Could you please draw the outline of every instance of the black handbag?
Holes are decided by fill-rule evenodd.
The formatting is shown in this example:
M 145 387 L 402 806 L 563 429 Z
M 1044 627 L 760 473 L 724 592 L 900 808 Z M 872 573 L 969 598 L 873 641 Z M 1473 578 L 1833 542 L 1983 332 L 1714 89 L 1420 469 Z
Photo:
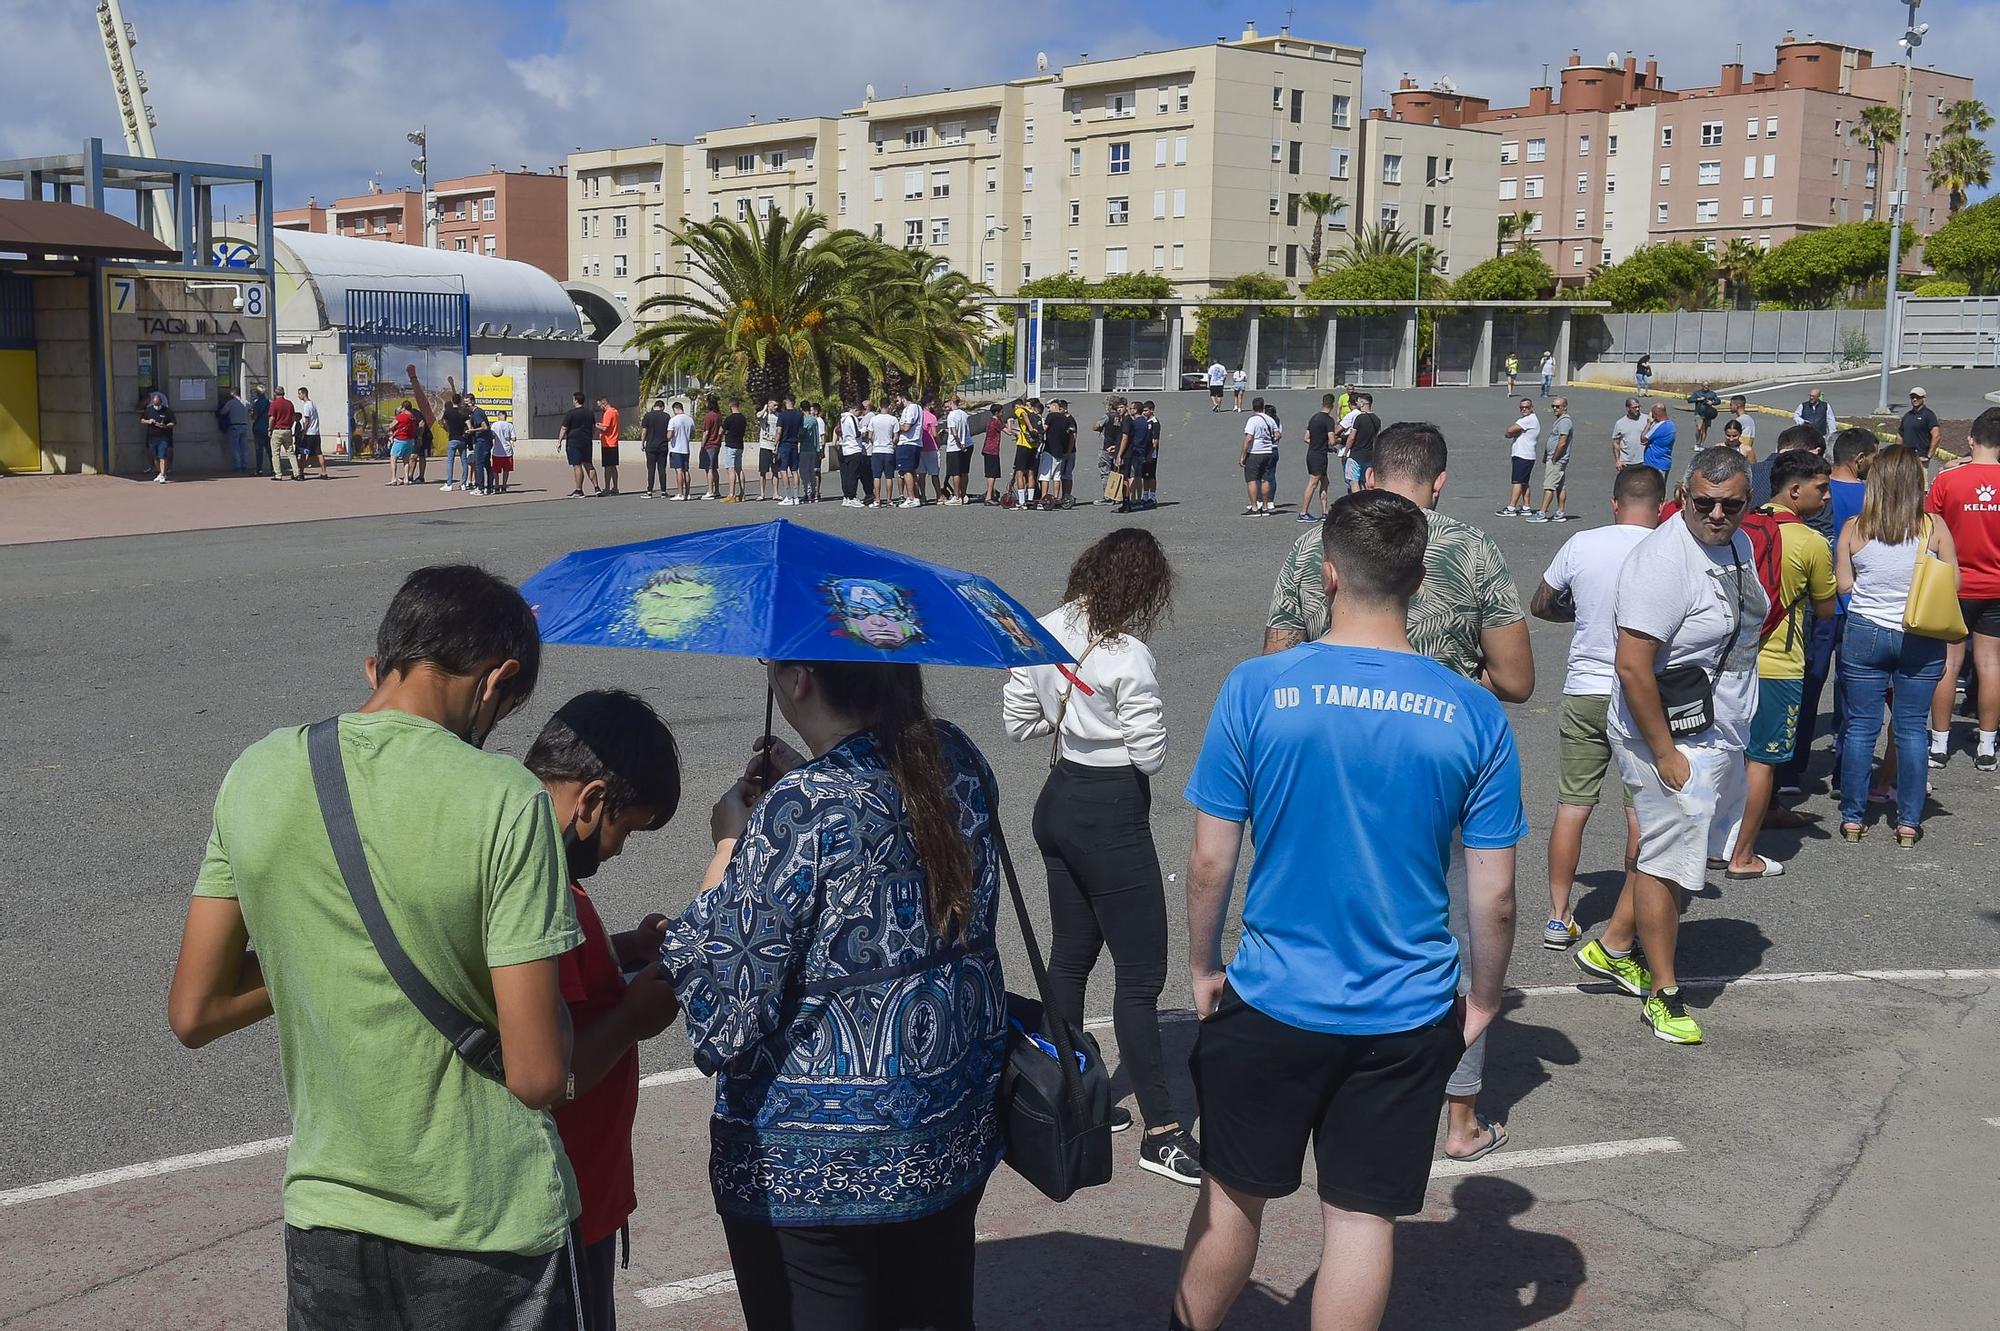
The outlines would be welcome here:
M 1049 1198 L 1060 1203 L 1081 1189 L 1108 1183 L 1113 1171 L 1110 1123 L 1110 1078 L 1095 1038 L 1082 1029 L 1049 1016 L 1050 981 L 999 821 L 997 788 L 989 781 L 986 792 L 994 839 L 1036 984 L 1039 1001 L 1008 992 L 1009 1045 L 998 1098 L 1006 1163 Z
M 1713 674 L 1704 666 L 1690 663 L 1658 672 L 1656 684 L 1669 734 L 1677 741 L 1695 737 L 1715 723 L 1714 687 L 1739 639 L 1743 616 L 1744 566 L 1740 559 L 1735 562 L 1735 587 L 1734 620 L 1729 641 L 1718 658 Z

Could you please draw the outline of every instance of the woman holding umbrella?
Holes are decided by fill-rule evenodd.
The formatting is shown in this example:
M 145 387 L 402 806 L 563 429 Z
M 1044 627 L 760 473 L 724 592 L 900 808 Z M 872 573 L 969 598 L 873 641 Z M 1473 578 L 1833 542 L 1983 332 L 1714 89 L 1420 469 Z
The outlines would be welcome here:
M 1011 670 L 1004 690 L 1004 716 L 1009 735 L 1018 741 L 1050 735 L 1050 773 L 1035 810 L 1033 829 L 1046 868 L 1053 933 L 1049 969 L 1058 1015 L 1079 1026 L 1089 974 L 1107 944 L 1115 966 L 1114 1027 L 1146 1128 L 1138 1154 L 1141 1168 L 1192 1187 L 1201 1181 L 1196 1146 L 1177 1118 L 1167 1085 L 1156 1009 L 1167 971 L 1167 917 L 1161 871 L 1150 829 L 1151 779 L 1165 763 L 1167 733 L 1153 655 L 1145 641 L 1169 608 L 1174 575 L 1162 549 L 1149 530 L 1124 527 L 1085 549 L 1070 569 L 1063 604 L 1039 621 L 1076 659 L 1075 667 L 1049 665 Z M 1130 1125 L 1129 1112 L 1113 1108 L 1113 1132 Z
M 1003 1148 L 995 1100 L 1007 1047 L 1006 998 L 993 932 L 1000 871 L 989 802 L 995 781 L 985 760 L 961 730 L 928 714 L 920 667 L 902 662 L 775 660 L 765 666 L 778 709 L 811 751 L 805 759 L 777 740 L 762 741 L 746 775 L 713 809 L 714 855 L 695 903 L 666 932 L 661 961 L 684 1007 L 696 1062 L 719 1081 L 711 1132 L 711 1180 L 749 1329 L 867 1325 L 971 1328 L 975 1210 Z

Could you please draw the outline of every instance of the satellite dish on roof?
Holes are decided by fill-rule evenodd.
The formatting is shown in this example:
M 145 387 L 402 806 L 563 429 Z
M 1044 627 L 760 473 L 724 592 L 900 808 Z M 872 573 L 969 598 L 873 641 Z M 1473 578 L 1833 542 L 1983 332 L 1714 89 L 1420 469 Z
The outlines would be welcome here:
M 1449 76 L 1444 76 L 1437 79 L 1436 88 L 1448 94 L 1456 94 L 1456 88 L 1454 80 Z
M 875 85 L 871 83 L 865 85 L 864 94 L 864 101 L 871 101 L 875 99 L 876 95 Z
M 1607 52 L 1606 61 L 1606 66 L 1616 68 L 1619 62 L 1619 57 L 1616 51 Z
M 1035 64 L 1038 72 L 1044 72 L 1048 69 L 1049 61 L 1049 57 L 1045 51 L 1039 51 L 1036 56 Z

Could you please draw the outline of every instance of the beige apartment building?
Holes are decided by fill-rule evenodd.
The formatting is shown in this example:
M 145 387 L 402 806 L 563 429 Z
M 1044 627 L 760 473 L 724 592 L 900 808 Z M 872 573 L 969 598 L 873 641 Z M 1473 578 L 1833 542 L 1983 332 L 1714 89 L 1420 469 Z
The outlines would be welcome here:
M 1902 67 L 1876 64 L 1867 49 L 1786 34 L 1770 72 L 1748 73 L 1740 63 L 1724 65 L 1714 86 L 1675 90 L 1664 86 L 1653 58 L 1641 67 L 1631 54 L 1594 65 L 1573 51 L 1555 87 L 1534 87 L 1521 107 L 1493 108 L 1487 99 L 1418 88 L 1408 79 L 1391 95 L 1392 116 L 1444 125 L 1475 125 L 1498 134 L 1497 212 L 1529 212 L 1529 234 L 1564 285 L 1581 285 L 1595 266 L 1612 262 L 1647 243 L 1690 242 L 1715 251 L 1739 236 L 1764 249 L 1805 231 L 1885 214 L 1892 181 L 1878 178 L 1869 154 L 1850 135 L 1868 104 L 1895 103 L 1901 92 Z M 1942 133 L 1943 107 L 1973 93 L 1970 78 L 1919 67 L 1912 79 L 1909 220 L 1923 233 L 1944 221 L 1945 198 L 1928 186 L 1921 164 Z M 1880 174 L 1893 174 L 1893 154 L 1887 154 Z
M 1355 224 L 1393 226 L 1437 249 L 1440 269 L 1447 275 L 1459 274 L 1495 255 L 1499 166 L 1497 150 L 1498 133 L 1476 127 L 1395 119 L 1389 110 L 1378 108 L 1363 123 Z

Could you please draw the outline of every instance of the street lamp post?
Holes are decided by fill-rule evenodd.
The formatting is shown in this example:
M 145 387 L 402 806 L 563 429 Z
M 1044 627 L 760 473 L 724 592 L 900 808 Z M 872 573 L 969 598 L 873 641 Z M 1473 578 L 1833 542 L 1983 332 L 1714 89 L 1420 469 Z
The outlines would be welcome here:
M 1435 177 L 1427 179 L 1420 195 L 1419 205 L 1421 210 L 1424 200 L 1429 197 L 1430 191 L 1439 186 L 1448 186 L 1452 180 L 1452 173 L 1446 171 Z M 1423 254 L 1422 249 L 1425 242 L 1419 237 L 1418 249 L 1415 255 L 1416 281 L 1416 301 L 1421 302 Z
M 1892 364 L 1900 355 L 1897 298 L 1900 257 L 1900 232 L 1906 205 L 1911 84 L 1916 49 L 1921 45 L 1930 25 L 1917 23 L 1915 16 L 1922 0 L 1904 0 L 1907 12 L 1907 30 L 1898 43 L 1904 48 L 1904 70 L 1899 108 L 1899 126 L 1890 222 L 1891 227 L 1878 393 L 1878 413 L 1886 413 L 1890 406 L 1890 376 Z
M 982 235 L 978 251 L 979 271 L 978 282 L 986 282 L 984 255 L 986 243 L 1000 234 L 1009 231 L 1008 225 L 1003 223 L 986 228 Z M 995 286 L 996 295 L 998 292 L 998 282 Z
M 433 248 L 434 210 L 431 195 L 427 142 L 427 126 L 420 126 L 418 130 L 407 133 L 406 138 L 417 150 L 418 155 L 409 164 L 419 174 L 421 185 L 420 192 L 422 216 L 422 243 L 425 248 Z

